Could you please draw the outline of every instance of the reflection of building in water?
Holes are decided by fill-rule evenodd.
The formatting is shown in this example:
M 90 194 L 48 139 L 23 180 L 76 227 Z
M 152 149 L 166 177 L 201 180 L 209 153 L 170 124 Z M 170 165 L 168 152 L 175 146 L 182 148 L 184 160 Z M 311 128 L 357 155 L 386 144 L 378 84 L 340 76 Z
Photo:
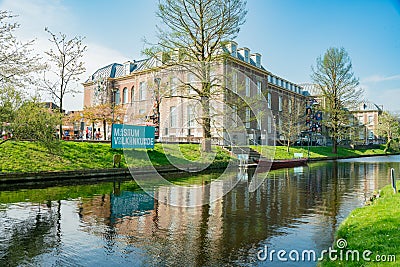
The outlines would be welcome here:
M 299 221 L 309 220 L 312 225 L 317 225 L 326 232 L 326 236 L 311 236 L 316 247 L 324 249 L 331 244 L 335 230 L 341 220 L 350 210 L 349 201 L 363 203 L 358 198 L 369 195 L 372 191 L 384 186 L 374 181 L 386 174 L 387 167 L 379 164 L 344 162 L 314 163 L 301 171 L 290 169 L 269 172 L 268 177 L 258 190 L 250 193 L 247 187 L 251 181 L 240 181 L 237 186 L 222 198 L 212 203 L 192 208 L 181 207 L 190 204 L 194 205 L 203 203 L 224 189 L 224 180 L 199 190 L 189 187 L 169 187 L 165 186 L 157 188 L 153 195 L 161 201 L 150 202 L 147 197 L 137 196 L 144 193 L 134 192 L 126 193 L 121 191 L 120 196 L 127 197 L 121 203 L 133 202 L 118 211 L 112 211 L 117 196 L 98 197 L 82 204 L 82 219 L 86 222 L 106 224 L 111 228 L 115 238 L 122 238 L 126 243 L 143 249 L 149 256 L 149 265 L 156 265 L 161 262 L 165 265 L 203 265 L 212 266 L 234 261 L 249 262 L 252 254 L 256 257 L 256 250 L 260 242 L 264 242 L 272 237 L 287 233 L 285 229 L 295 227 Z M 167 201 L 182 205 L 180 207 L 163 204 Z M 357 197 L 349 196 L 349 192 L 356 192 Z M 302 244 L 294 244 L 293 250 Z M 138 213 L 136 210 L 149 211 Z M 91 214 L 85 210 L 94 210 Z

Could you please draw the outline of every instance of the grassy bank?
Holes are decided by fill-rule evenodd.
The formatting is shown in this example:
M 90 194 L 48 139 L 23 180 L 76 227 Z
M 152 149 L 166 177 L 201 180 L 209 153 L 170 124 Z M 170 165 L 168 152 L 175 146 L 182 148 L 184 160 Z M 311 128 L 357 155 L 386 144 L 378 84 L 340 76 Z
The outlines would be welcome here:
M 338 153 L 336 154 L 332 153 L 332 147 L 316 146 L 318 147 L 310 147 L 310 158 L 315 158 L 338 157 L 353 157 L 371 155 L 385 154 L 384 151 L 384 147 L 382 146 L 378 149 L 363 149 L 355 150 L 347 148 L 338 147 Z M 282 146 L 275 146 L 275 159 L 291 159 L 294 157 L 294 153 L 303 153 L 303 157 L 307 157 L 308 153 L 308 147 L 290 147 L 290 153 L 287 154 L 286 147 Z M 265 153 L 268 151 L 264 146 L 264 150 L 261 146 L 250 146 L 255 150 L 259 152 Z
M 130 166 L 134 167 L 155 166 L 164 166 L 171 165 L 171 161 L 174 165 L 186 165 L 195 162 L 210 162 L 214 156 L 213 153 L 209 154 L 202 154 L 200 150 L 200 145 L 196 144 L 156 144 L 154 149 L 147 151 L 143 149 L 125 150 L 125 154 L 122 150 L 113 149 L 106 143 L 70 142 L 61 142 L 62 155 L 49 155 L 45 148 L 34 142 L 25 142 L 9 141 L 0 145 L 0 172 L 28 172 L 89 169 L 100 169 L 113 167 L 113 154 L 121 154 L 122 158 L 121 167 L 125 167 Z M 343 157 L 349 157 L 384 154 L 383 148 L 377 149 L 369 149 L 355 150 L 343 148 L 338 148 L 338 154 L 331 153 L 331 147 L 310 147 L 310 158 Z M 293 158 L 294 153 L 303 153 L 303 157 L 307 157 L 307 148 L 297 147 L 292 147 L 289 154 L 286 152 L 286 148 L 278 145 L 275 149 L 275 159 L 289 159 Z M 229 161 L 230 157 L 229 153 L 219 147 L 212 148 L 216 154 L 214 164 L 223 165 Z M 266 152 L 259 146 L 253 146 L 254 149 L 260 152 Z M 271 146 L 266 149 L 274 149 Z
M 358 250 L 360 253 L 361 262 L 341 261 L 323 261 L 320 266 L 399 266 L 400 260 L 400 193 L 394 194 L 391 186 L 387 186 L 381 192 L 381 197 L 375 200 L 371 205 L 356 209 L 348 216 L 338 229 L 336 240 L 344 238 L 347 242 L 346 250 Z M 362 260 L 362 252 L 369 249 L 372 253 L 369 257 L 372 261 L 366 261 Z M 397 182 L 397 188 L 400 188 L 400 182 Z M 394 257 L 389 255 L 395 255 L 396 262 L 393 261 Z M 385 262 L 381 261 L 385 258 Z
M 102 143 L 72 142 L 61 142 L 62 155 L 57 156 L 48 154 L 45 148 L 34 142 L 24 142 L 8 141 L 0 146 L 0 172 L 29 172 L 46 171 L 69 170 L 113 168 L 113 154 L 120 154 L 122 155 L 121 167 L 127 167 L 127 164 L 132 167 L 157 166 L 163 166 L 170 165 L 170 160 L 176 164 L 190 164 L 194 161 L 204 162 L 214 155 L 211 154 L 205 155 L 201 153 L 199 144 L 182 144 L 178 145 L 166 144 L 156 144 L 154 149 L 147 151 L 143 149 L 127 150 L 124 155 L 123 150 L 111 149 L 110 144 Z M 229 161 L 230 157 L 228 153 L 219 147 L 213 147 L 216 156 L 213 164 L 223 164 Z

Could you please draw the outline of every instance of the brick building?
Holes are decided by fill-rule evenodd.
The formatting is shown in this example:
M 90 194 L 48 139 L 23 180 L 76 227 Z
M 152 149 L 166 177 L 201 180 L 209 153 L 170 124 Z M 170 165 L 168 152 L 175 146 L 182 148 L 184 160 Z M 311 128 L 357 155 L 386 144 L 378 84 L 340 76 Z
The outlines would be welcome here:
M 154 125 L 158 126 L 159 141 L 200 141 L 203 132 L 199 119 L 201 115 L 196 103 L 196 92 L 190 86 L 196 87 L 201 83 L 193 73 L 180 69 L 168 67 L 159 59 L 154 57 L 149 59 L 129 61 L 122 64 L 114 63 L 99 69 L 84 83 L 84 106 L 92 106 L 110 102 L 126 107 L 127 113 L 123 122 L 138 125 Z M 257 111 L 248 107 L 242 109 L 234 105 L 224 106 L 230 100 L 225 93 L 218 94 L 212 105 L 212 112 L 217 113 L 217 107 L 225 112 L 223 116 L 215 116 L 215 121 L 212 125 L 212 138 L 215 143 L 226 143 L 227 119 L 237 118 L 241 121 L 240 125 L 233 125 L 237 128 L 244 128 L 241 135 L 230 134 L 229 143 L 240 143 L 244 140 L 260 144 L 267 144 L 280 137 L 279 126 L 282 122 L 281 117 L 282 112 L 292 112 L 292 110 L 284 110 L 288 103 L 294 105 L 298 109 L 304 109 L 306 98 L 303 94 L 302 87 L 278 76 L 265 69 L 261 62 L 262 56 L 258 53 L 253 53 L 247 48 L 238 48 L 237 44 L 233 41 L 219 50 L 224 55 L 218 63 L 213 64 L 210 74 L 211 77 L 218 77 L 220 87 L 227 89 L 248 102 L 256 102 L 257 98 L 263 99 L 262 106 L 257 107 Z M 158 106 L 160 117 L 154 121 L 156 106 Z M 264 113 L 262 120 L 256 119 L 258 113 Z M 95 126 L 102 129 L 102 126 Z

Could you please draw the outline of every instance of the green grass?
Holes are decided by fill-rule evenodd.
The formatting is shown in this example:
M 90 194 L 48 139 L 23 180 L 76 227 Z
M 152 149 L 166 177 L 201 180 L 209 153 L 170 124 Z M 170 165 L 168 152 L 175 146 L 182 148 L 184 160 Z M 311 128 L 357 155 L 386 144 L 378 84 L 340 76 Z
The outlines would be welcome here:
M 139 149 L 125 150 L 125 154 L 122 150 L 112 149 L 109 144 L 103 143 L 73 142 L 61 142 L 62 155 L 49 155 L 46 149 L 36 142 L 20 141 L 9 141 L 0 145 L 0 172 L 27 172 L 90 169 L 113 168 L 113 154 L 122 154 L 121 167 L 127 167 L 128 165 L 133 167 L 156 166 L 161 166 L 170 165 L 172 161 L 175 164 L 190 164 L 194 161 L 201 162 L 211 162 L 215 152 L 214 164 L 225 164 L 229 161 L 230 157 L 228 153 L 219 147 L 213 147 L 213 153 L 207 154 L 202 154 L 200 150 L 200 145 L 196 144 L 182 144 L 178 145 L 166 144 L 156 144 L 154 149 L 150 150 Z
M 345 249 L 352 250 L 358 250 L 361 256 L 363 251 L 368 250 L 374 253 L 368 257 L 373 261 L 377 255 L 395 255 L 397 262 L 367 262 L 363 261 L 359 262 L 339 261 L 332 262 L 327 260 L 322 262 L 320 266 L 399 266 L 400 260 L 400 193 L 394 194 L 391 186 L 386 186 L 381 193 L 381 197 L 375 200 L 371 205 L 356 209 L 347 217 L 340 226 L 337 232 L 336 240 L 341 239 L 345 239 L 348 245 Z M 400 188 L 400 182 L 397 182 L 397 188 Z
M 385 154 L 383 145 L 378 149 L 363 149 L 355 150 L 347 148 L 338 147 L 338 153 L 336 154 L 332 153 L 332 147 L 316 146 L 318 147 L 310 147 L 310 158 L 315 158 L 338 157 L 350 157 L 370 155 L 381 154 Z M 294 157 L 294 153 L 303 153 L 303 157 L 307 157 L 308 153 L 307 147 L 290 147 L 290 153 L 287 153 L 285 146 L 275 146 L 275 159 L 291 159 Z M 271 153 L 272 147 L 250 146 L 255 150 L 264 154 Z

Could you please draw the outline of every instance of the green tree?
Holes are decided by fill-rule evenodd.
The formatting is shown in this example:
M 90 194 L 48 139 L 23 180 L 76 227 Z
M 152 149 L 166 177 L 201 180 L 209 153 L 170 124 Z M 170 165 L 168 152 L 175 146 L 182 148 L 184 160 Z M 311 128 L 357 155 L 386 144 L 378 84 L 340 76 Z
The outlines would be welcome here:
M 46 53 L 49 59 L 49 62 L 53 64 L 49 66 L 50 74 L 49 78 L 49 71 L 45 72 L 43 90 L 47 91 L 58 102 L 60 114 L 63 114 L 63 104 L 64 96 L 69 93 L 77 93 L 77 87 L 71 87 L 70 83 L 79 81 L 79 75 L 85 72 L 84 62 L 81 60 L 87 48 L 83 43 L 84 38 L 79 36 L 69 39 L 66 35 L 61 33 L 57 35 L 53 33 L 47 28 L 45 30 L 49 33 L 51 37 L 49 40 L 56 49 L 52 48 L 48 51 Z M 62 134 L 62 124 L 60 120 L 59 130 Z
M 394 140 L 398 139 L 400 136 L 400 123 L 398 118 L 388 112 L 383 112 L 379 117 L 379 123 L 377 129 L 377 133 L 378 135 L 383 137 L 386 139 L 386 143 L 384 151 L 385 153 L 390 150 L 392 144 Z
M 200 103 L 201 113 L 199 121 L 203 131 L 202 150 L 207 152 L 211 151 L 211 127 L 212 123 L 211 118 L 212 114 L 210 101 L 214 98 L 218 97 L 215 88 L 220 86 L 220 82 L 212 76 L 212 66 L 221 59 L 221 45 L 235 38 L 245 20 L 245 16 L 247 12 L 245 9 L 246 2 L 239 0 L 160 0 L 157 14 L 163 25 L 158 27 L 158 42 L 149 49 L 145 49 L 145 54 L 155 57 L 164 64 L 171 66 L 177 66 L 182 70 L 191 73 L 200 84 L 199 86 L 194 86 L 187 84 L 195 94 L 190 96 L 188 94 L 178 96 L 192 99 Z
M 319 88 L 324 98 L 325 106 L 325 124 L 329 130 L 333 145 L 332 150 L 333 153 L 337 153 L 337 147 L 338 141 L 343 135 L 348 118 L 348 109 L 354 107 L 359 100 L 362 94 L 362 90 L 358 87 L 359 81 L 354 75 L 351 60 L 344 48 L 329 48 L 322 57 L 317 57 L 316 66 L 312 66 L 312 73 L 311 77 L 317 88 Z
M 59 152 L 59 142 L 55 135 L 57 127 L 60 122 L 60 116 L 58 112 L 54 114 L 50 109 L 45 108 L 43 104 L 39 103 L 35 100 L 26 101 L 17 111 L 15 118 L 12 124 L 14 138 L 18 140 L 25 140 L 38 141 L 42 145 L 47 148 L 50 153 L 55 154 Z
M 5 124 L 10 123 L 14 120 L 16 113 L 19 107 L 23 104 L 24 98 L 23 94 L 18 90 L 13 87 L 9 86 L 5 86 L 7 87 L 0 87 L 0 121 L 1 125 Z

